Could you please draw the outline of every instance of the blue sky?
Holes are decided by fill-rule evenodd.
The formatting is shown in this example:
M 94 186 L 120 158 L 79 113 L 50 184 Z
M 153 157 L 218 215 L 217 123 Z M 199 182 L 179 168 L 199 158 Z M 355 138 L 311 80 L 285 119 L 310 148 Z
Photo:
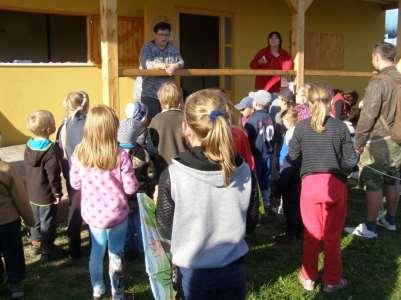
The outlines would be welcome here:
M 398 13 L 398 9 L 394 9 L 390 10 L 387 10 L 386 13 L 385 24 L 386 32 L 389 31 L 396 30 L 397 28 Z

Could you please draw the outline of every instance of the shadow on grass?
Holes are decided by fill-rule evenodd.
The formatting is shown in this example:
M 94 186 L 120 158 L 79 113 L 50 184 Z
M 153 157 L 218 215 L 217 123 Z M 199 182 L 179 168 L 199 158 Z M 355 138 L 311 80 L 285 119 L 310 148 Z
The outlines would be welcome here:
M 25 282 L 25 299 L 36 299 L 40 300 L 55 299 L 59 300 L 76 299 L 90 299 L 92 291 L 91 286 L 88 266 L 90 249 L 89 248 L 89 238 L 86 232 L 83 230 L 82 247 L 83 258 L 73 261 L 67 255 L 57 260 L 47 263 L 42 263 L 38 257 L 33 257 L 29 250 L 29 246 L 25 248 L 25 252 L 27 259 L 27 276 Z M 134 292 L 136 299 L 152 299 L 152 298 L 144 263 L 138 259 L 133 261 L 125 263 L 125 289 L 130 292 Z M 61 248 L 65 251 L 68 250 L 68 242 L 65 230 L 61 228 L 58 232 L 58 237 L 56 241 L 57 246 Z M 108 292 L 108 296 L 102 299 L 109 299 L 110 295 L 110 287 L 108 275 L 108 260 L 106 255 L 104 267 L 104 277 Z

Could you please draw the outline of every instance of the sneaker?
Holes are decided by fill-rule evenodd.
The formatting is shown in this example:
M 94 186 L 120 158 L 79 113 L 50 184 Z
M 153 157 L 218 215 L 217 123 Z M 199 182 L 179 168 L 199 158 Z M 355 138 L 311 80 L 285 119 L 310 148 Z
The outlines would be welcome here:
M 19 284 L 10 284 L 9 288 L 11 296 L 11 299 L 15 299 L 22 298 L 24 295 L 23 284 L 21 283 L 17 283 Z
M 305 290 L 309 291 L 313 291 L 315 286 L 315 281 L 311 280 L 312 279 L 307 279 L 302 276 L 299 272 L 298 279 L 299 282 Z
M 41 261 L 45 263 L 48 262 L 56 260 L 66 256 L 66 252 L 60 248 L 54 247 L 49 251 L 42 251 L 41 257 Z
M 396 231 L 396 226 L 395 224 L 391 225 L 387 220 L 386 217 L 386 213 L 382 213 L 384 214 L 380 214 L 377 220 L 377 225 L 381 226 L 385 228 L 390 231 Z
M 104 292 L 100 294 L 94 294 L 92 299 L 95 300 L 100 300 L 104 297 L 102 296 L 105 296 L 105 293 Z
M 323 291 L 327 293 L 332 293 L 344 288 L 347 286 L 347 280 L 345 278 L 341 278 L 339 283 L 337 284 L 328 284 L 324 285 Z
M 37 256 L 41 254 L 41 243 L 42 242 L 34 240 L 36 241 L 32 241 L 31 246 L 31 251 L 32 255 Z
M 361 223 L 356 227 L 345 227 L 344 230 L 346 232 L 353 235 L 358 236 L 365 238 L 371 239 L 379 237 L 378 236 L 378 234 L 376 232 L 368 230 L 365 223 Z

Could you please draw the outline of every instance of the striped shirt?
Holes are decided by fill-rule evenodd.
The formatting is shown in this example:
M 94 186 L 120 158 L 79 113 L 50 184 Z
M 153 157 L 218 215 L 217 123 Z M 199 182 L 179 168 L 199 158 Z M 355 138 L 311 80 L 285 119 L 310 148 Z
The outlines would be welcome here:
M 352 141 L 348 130 L 345 124 L 339 120 L 335 119 L 331 117 L 327 117 L 325 124 L 325 129 L 322 133 L 318 133 L 313 130 L 311 126 L 311 118 L 306 119 L 298 123 L 295 129 L 293 137 L 290 142 L 289 147 L 289 155 L 292 160 L 302 157 L 301 172 L 301 176 L 317 173 L 333 173 L 344 179 L 352 169 L 357 164 L 358 158 L 354 149 Z

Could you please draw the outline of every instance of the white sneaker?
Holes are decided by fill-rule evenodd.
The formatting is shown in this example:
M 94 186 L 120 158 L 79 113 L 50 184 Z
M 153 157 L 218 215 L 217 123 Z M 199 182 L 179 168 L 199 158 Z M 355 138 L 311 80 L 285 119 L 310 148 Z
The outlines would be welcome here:
M 385 228 L 390 231 L 396 231 L 396 225 L 391 225 L 386 219 L 386 212 L 380 214 L 377 220 L 377 225 L 381 226 Z
M 298 275 L 298 280 L 299 282 L 305 290 L 309 291 L 313 291 L 315 286 L 315 281 L 311 280 L 312 279 L 307 279 L 302 276 L 300 272 Z
M 362 237 L 370 239 L 377 238 L 378 236 L 378 234 L 376 232 L 368 230 L 364 222 L 355 227 L 345 227 L 344 230 L 346 232 L 353 235 Z

